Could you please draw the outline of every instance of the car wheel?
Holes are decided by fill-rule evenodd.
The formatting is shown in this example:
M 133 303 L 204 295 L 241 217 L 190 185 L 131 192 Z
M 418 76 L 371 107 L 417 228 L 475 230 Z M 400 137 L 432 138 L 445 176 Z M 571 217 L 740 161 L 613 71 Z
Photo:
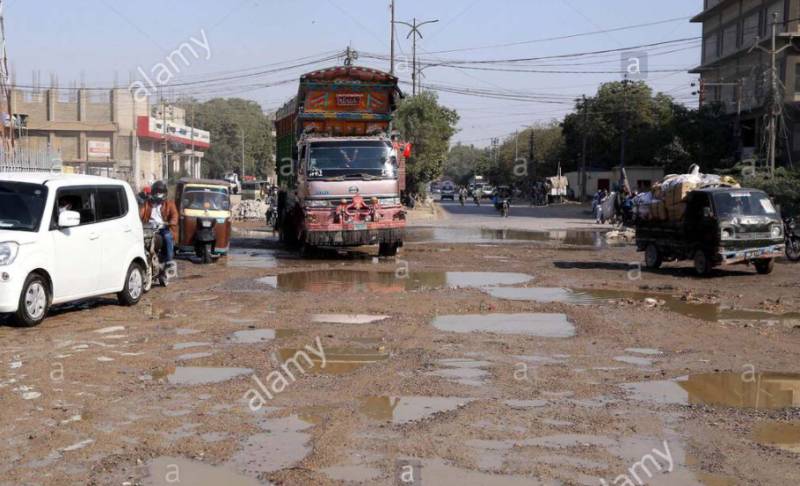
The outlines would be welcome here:
M 17 311 L 15 315 L 17 324 L 22 327 L 34 327 L 41 323 L 45 318 L 49 309 L 51 299 L 49 286 L 47 282 L 41 275 L 35 274 L 30 274 L 23 285 L 23 289 L 21 293 Z
M 696 250 L 694 257 L 694 266 L 696 273 L 700 276 L 706 276 L 710 275 L 713 267 L 710 259 L 704 250 Z
M 654 244 L 650 244 L 646 247 L 645 254 L 645 263 L 647 268 L 653 269 L 657 269 L 661 267 L 662 263 L 662 257 L 656 245 Z
M 131 306 L 137 304 L 144 294 L 145 283 L 144 282 L 146 273 L 138 263 L 132 263 L 127 273 L 123 290 L 117 294 L 119 302 L 125 306 Z
M 774 269 L 774 259 L 761 259 L 754 262 L 755 267 L 758 274 L 767 275 L 771 273 Z

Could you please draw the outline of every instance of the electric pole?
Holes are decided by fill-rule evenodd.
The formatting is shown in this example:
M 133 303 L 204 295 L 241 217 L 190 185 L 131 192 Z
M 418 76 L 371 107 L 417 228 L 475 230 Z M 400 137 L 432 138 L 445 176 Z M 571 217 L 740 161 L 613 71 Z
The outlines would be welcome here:
M 425 21 L 417 24 L 417 20 L 415 17 L 411 23 L 400 21 L 394 21 L 394 23 L 399 23 L 409 27 L 411 29 L 406 38 L 409 38 L 413 36 L 412 49 L 412 90 L 413 96 L 416 96 L 418 90 L 417 85 L 418 76 L 416 48 L 417 38 L 418 36 L 421 40 L 423 36 L 419 29 L 425 25 L 439 22 L 439 19 Z
M 391 0 L 390 5 L 391 14 L 390 35 L 390 74 L 393 75 L 395 74 L 395 36 L 396 38 L 395 29 L 396 29 L 395 24 L 395 0 Z
M 588 104 L 586 96 L 584 94 L 582 98 L 583 124 L 582 129 L 583 133 L 580 174 L 580 201 L 582 202 L 586 200 L 587 173 L 587 158 L 588 136 Z
M 241 130 L 241 154 L 242 164 L 241 183 L 245 182 L 244 181 L 245 175 L 245 134 L 244 127 L 242 127 Z

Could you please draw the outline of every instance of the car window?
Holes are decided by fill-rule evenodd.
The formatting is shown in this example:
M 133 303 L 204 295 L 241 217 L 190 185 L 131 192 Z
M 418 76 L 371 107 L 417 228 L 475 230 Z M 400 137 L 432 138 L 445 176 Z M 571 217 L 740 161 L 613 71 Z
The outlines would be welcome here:
M 97 219 L 95 209 L 95 192 L 94 188 L 88 187 L 68 187 L 59 189 L 56 195 L 56 203 L 54 206 L 54 215 L 52 220 L 51 229 L 56 229 L 60 212 L 67 210 L 78 212 L 80 215 L 80 226 L 95 223 Z
M 126 193 L 122 187 L 98 187 L 96 191 L 96 199 L 97 221 L 106 221 L 120 218 L 128 212 Z

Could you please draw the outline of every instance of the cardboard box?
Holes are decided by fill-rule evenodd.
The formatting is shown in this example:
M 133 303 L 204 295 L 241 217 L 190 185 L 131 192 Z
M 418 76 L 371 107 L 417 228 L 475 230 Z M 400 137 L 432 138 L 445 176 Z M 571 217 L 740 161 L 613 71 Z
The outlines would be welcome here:
M 666 191 L 664 199 L 668 206 L 675 206 L 685 201 L 689 193 L 696 188 L 697 184 L 687 181 L 683 181 L 674 184 Z
M 681 202 L 671 206 L 667 208 L 669 220 L 674 221 L 678 221 L 683 218 L 686 211 L 687 206 L 687 202 Z

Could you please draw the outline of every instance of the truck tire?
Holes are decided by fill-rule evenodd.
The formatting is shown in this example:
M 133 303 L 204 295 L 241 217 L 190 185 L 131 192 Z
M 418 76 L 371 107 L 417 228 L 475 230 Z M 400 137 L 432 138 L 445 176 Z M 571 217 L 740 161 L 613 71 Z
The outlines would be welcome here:
M 700 249 L 695 252 L 694 257 L 694 264 L 695 272 L 700 276 L 709 276 L 713 268 L 712 262 L 707 253 L 703 250 Z
M 23 286 L 18 305 L 18 309 L 15 315 L 14 323 L 20 327 L 33 327 L 39 325 L 45 318 L 49 309 L 51 298 L 49 286 L 45 278 L 36 273 L 32 273 L 27 278 Z
M 663 262 L 662 256 L 658 249 L 656 245 L 651 243 L 646 247 L 645 252 L 645 264 L 647 268 L 652 269 L 656 269 L 660 268 Z
M 774 259 L 770 258 L 771 259 L 761 259 L 754 262 L 755 267 L 758 274 L 765 275 L 771 274 L 774 269 Z
M 394 257 L 398 254 L 399 243 L 379 243 L 379 257 Z

